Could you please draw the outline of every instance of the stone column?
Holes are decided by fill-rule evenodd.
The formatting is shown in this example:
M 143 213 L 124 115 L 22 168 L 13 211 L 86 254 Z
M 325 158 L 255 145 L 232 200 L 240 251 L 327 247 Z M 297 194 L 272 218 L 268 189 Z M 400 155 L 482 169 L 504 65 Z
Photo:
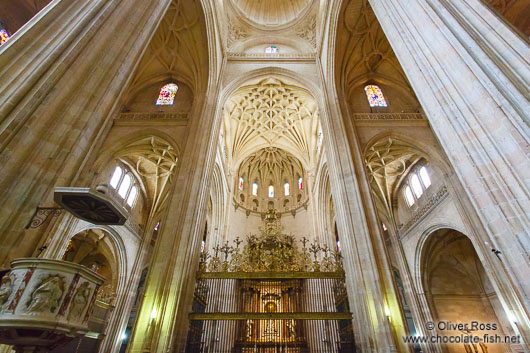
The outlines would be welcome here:
M 93 147 L 93 143 L 111 121 L 117 103 L 150 39 L 167 8 L 171 0 L 146 1 L 142 0 L 95 0 L 91 1 L 55 0 L 0 48 L 0 166 L 0 227 L 1 231 L 0 252 L 0 262 L 4 261 L 8 254 L 22 234 L 29 219 L 46 194 L 50 195 L 61 174 L 60 186 L 72 186 Z
M 512 293 L 514 303 L 520 303 L 512 308 L 520 331 L 529 332 L 528 306 L 530 307 L 530 196 L 530 162 L 529 158 L 530 118 L 529 86 L 530 80 L 530 46 L 479 0 L 412 0 L 408 1 L 390 0 L 369 0 L 380 23 L 423 107 L 431 125 L 486 230 L 482 240 L 501 251 L 502 264 L 516 290 Z
M 387 223 L 389 236 L 400 273 L 404 288 L 406 300 L 411 310 L 417 334 L 423 336 L 431 336 L 436 333 L 426 329 L 424 325 L 428 322 L 435 322 L 428 307 L 426 302 L 421 300 L 423 294 L 420 296 L 408 263 L 405 254 L 400 238 L 400 234 L 393 218 Z M 426 353 L 442 353 L 442 349 L 440 345 L 434 344 L 430 342 L 421 343 L 422 351 Z
M 167 215 L 162 221 L 160 230 L 148 277 L 145 295 L 127 352 L 180 352 L 184 350 L 189 323 L 188 319 L 194 291 L 195 275 L 198 268 L 200 249 L 216 152 L 221 119 L 221 114 L 216 114 L 217 93 L 214 85 L 210 94 L 202 94 L 206 99 L 197 99 L 192 117 L 187 142 L 180 160 L 180 166 L 175 179 L 175 189 L 169 200 Z
M 323 41 L 322 61 L 318 62 L 324 90 L 320 101 L 324 141 L 337 224 L 341 244 L 349 303 L 353 316 L 353 325 L 357 349 L 364 353 L 373 352 L 383 353 L 401 351 L 406 351 L 409 347 L 403 347 L 402 340 L 398 343 L 394 339 L 393 331 L 385 312 L 387 303 L 394 307 L 397 300 L 392 283 L 388 283 L 388 276 L 381 275 L 391 271 L 385 258 L 381 230 L 376 217 L 364 168 L 362 156 L 354 125 L 348 115 L 345 98 L 338 95 L 335 79 L 335 50 L 334 45 L 336 33 L 334 28 L 339 14 L 340 2 L 332 3 Z M 394 329 L 403 331 L 402 317 Z

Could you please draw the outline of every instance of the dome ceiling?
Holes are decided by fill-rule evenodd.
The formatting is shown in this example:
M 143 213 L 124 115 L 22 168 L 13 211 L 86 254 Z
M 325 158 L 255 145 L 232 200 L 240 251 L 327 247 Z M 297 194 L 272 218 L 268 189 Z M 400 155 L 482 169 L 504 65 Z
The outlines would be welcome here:
M 246 19 L 250 22 L 258 26 L 273 27 L 281 26 L 289 23 L 298 18 L 310 7 L 312 0 L 235 0 L 231 0 L 237 11 Z
M 240 170 L 240 176 L 245 176 L 251 180 L 257 179 L 267 184 L 281 185 L 285 182 L 292 182 L 298 177 L 303 175 L 303 167 L 300 161 L 292 155 L 280 149 L 269 147 L 261 150 L 247 157 L 241 165 Z

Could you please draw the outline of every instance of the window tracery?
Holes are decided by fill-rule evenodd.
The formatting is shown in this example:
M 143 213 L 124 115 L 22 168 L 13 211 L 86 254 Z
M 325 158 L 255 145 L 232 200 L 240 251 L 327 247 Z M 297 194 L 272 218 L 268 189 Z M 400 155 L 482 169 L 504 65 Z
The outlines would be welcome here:
M 132 208 L 138 196 L 138 187 L 131 173 L 127 171 L 125 167 L 117 165 L 115 168 L 111 176 L 109 183 L 110 186 L 117 191 L 118 195 Z
M 416 200 L 417 200 L 423 195 L 425 190 L 431 185 L 431 179 L 427 169 L 424 165 L 409 174 L 406 186 L 405 186 L 403 195 L 406 202 L 409 207 L 415 204 Z
M 159 96 L 157 100 L 156 105 L 173 105 L 174 101 L 174 98 L 178 90 L 178 86 L 174 83 L 170 83 L 165 85 L 161 88 Z

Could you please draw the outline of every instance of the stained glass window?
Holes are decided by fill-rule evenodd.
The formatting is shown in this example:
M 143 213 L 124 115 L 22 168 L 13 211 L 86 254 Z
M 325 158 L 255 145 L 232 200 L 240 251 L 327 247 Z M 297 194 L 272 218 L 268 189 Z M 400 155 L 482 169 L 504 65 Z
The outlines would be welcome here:
M 268 194 L 269 198 L 275 197 L 274 196 L 274 186 L 270 185 L 268 189 Z
M 298 180 L 299 191 L 300 190 L 304 189 L 303 188 L 303 179 L 300 177 Z
M 284 186 L 284 192 L 285 196 L 289 196 L 290 192 L 290 187 L 289 183 L 285 183 Z
M 178 87 L 176 84 L 171 83 L 164 86 L 161 89 L 156 105 L 171 105 L 174 103 L 174 99 L 176 92 L 177 94 Z
M 279 53 L 279 49 L 277 47 L 273 46 L 270 46 L 265 49 L 266 54 L 277 54 Z
M 0 23 L 0 45 L 1 45 L 7 41 L 10 37 L 9 32 L 8 34 L 7 28 L 6 30 L 1 22 Z
M 255 181 L 252 185 L 252 195 L 257 196 L 258 189 L 258 185 Z
M 114 171 L 110 181 L 110 185 L 114 188 L 116 188 L 118 185 L 122 175 L 122 169 L 118 166 L 117 166 Z
M 431 180 L 427 170 L 426 167 L 421 167 L 419 173 L 421 179 L 425 188 L 428 188 L 431 184 Z
M 243 190 L 243 186 L 244 180 L 242 177 L 240 177 L 239 182 L 239 190 Z
M 376 85 L 367 85 L 365 88 L 366 95 L 370 105 L 370 107 L 387 107 L 387 104 L 382 92 L 382 90 Z

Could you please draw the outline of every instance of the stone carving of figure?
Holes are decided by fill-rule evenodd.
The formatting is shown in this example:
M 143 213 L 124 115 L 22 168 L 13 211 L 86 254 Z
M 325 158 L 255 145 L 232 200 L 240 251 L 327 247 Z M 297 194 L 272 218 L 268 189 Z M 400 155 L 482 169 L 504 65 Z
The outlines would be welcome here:
M 0 287 L 0 306 L 2 306 L 8 299 L 11 294 L 12 290 L 12 281 L 11 277 L 6 274 L 2 279 Z
M 81 316 L 89 301 L 90 293 L 89 283 L 84 281 L 78 288 L 74 296 L 70 307 L 70 311 L 68 315 L 68 320 L 78 320 Z
M 27 309 L 27 313 L 52 313 L 59 304 L 61 298 L 63 294 L 63 289 L 64 285 L 62 279 L 58 276 L 53 276 L 43 281 L 34 291 L 31 295 L 31 301 Z

